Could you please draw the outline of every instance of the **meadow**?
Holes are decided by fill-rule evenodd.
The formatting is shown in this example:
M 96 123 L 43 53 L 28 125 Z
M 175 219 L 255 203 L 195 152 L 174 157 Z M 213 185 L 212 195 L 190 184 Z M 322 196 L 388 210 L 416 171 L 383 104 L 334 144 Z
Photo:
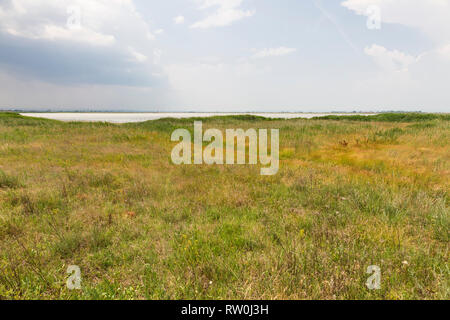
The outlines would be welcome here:
M 204 128 L 275 128 L 280 130 L 280 170 L 275 176 L 260 176 L 258 165 L 173 165 L 170 158 L 174 143 L 170 142 L 170 134 L 177 128 L 193 129 L 194 119 L 168 119 L 126 124 L 67 122 L 24 117 L 13 113 L 0 113 L 0 299 L 450 299 L 449 263 L 450 115 L 416 114 L 383 114 L 370 117 L 356 116 L 282 120 L 248 116 L 202 118 Z M 69 290 L 66 286 L 68 265 L 79 265 L 83 282 L 81 290 Z M 381 290 L 369 290 L 365 284 L 369 275 L 365 272 L 370 264 L 381 267 Z

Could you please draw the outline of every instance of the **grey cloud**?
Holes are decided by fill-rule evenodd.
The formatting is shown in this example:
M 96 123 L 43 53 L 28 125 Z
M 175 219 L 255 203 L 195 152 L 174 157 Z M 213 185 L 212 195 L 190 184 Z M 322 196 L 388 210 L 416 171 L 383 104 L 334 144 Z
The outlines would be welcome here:
M 80 83 L 87 84 L 106 84 L 136 86 L 153 86 L 161 84 L 163 78 L 152 75 L 160 72 L 158 67 L 147 62 L 143 63 L 135 61 L 127 50 L 110 46 L 104 47 L 83 46 L 68 42 L 57 42 L 19 38 L 3 34 L 0 38 L 0 63 L 1 69 L 27 77 L 35 77 L 47 81 L 57 83 L 76 84 Z

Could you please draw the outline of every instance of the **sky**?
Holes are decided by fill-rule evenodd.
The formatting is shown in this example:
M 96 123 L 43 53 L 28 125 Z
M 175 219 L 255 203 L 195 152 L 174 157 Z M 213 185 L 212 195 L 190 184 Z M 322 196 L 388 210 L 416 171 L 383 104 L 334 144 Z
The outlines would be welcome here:
M 0 0 L 0 109 L 71 111 L 152 111 L 251 112 L 394 111 L 450 112 L 450 0 L 164 0 Z

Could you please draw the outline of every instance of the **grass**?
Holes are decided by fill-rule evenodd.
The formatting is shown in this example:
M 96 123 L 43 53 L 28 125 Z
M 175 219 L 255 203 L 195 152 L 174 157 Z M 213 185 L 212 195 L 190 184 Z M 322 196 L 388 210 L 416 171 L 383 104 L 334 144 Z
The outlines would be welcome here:
M 315 117 L 314 120 L 328 120 L 343 121 L 347 120 L 356 121 L 371 122 L 375 121 L 390 122 L 414 122 L 435 120 L 437 119 L 446 121 L 450 121 L 450 114 L 440 114 L 418 113 L 384 113 L 368 116 L 357 115 L 343 116 L 336 116 L 332 115 L 321 117 Z
M 204 128 L 280 128 L 280 170 L 276 176 L 260 176 L 258 166 L 176 166 L 170 163 L 170 133 L 177 128 L 192 128 L 193 119 L 168 119 L 121 125 L 102 123 L 69 123 L 24 117 L 11 113 L 0 113 L 0 298 L 7 299 L 450 299 L 450 283 L 448 259 L 449 239 L 449 189 L 450 128 L 448 115 L 406 114 L 389 114 L 366 117 L 282 120 L 240 116 L 203 118 Z M 82 289 L 70 291 L 65 285 L 68 265 L 80 265 L 82 276 Z M 369 265 L 379 265 L 382 273 L 381 290 L 368 290 L 365 285 Z

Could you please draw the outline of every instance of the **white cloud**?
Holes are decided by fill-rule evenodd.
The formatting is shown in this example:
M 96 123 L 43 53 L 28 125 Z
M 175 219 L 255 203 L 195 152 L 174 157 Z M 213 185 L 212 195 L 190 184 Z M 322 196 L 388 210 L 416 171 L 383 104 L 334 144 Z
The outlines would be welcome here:
M 449 100 L 448 89 L 448 84 L 450 80 L 450 1 L 446 0 L 348 0 L 341 3 L 341 4 L 359 15 L 367 15 L 367 7 L 374 5 L 380 7 L 382 23 L 402 25 L 417 30 L 431 39 L 435 43 L 428 50 L 416 56 L 405 53 L 395 49 L 389 50 L 377 43 L 365 48 L 364 52 L 374 60 L 381 70 L 354 85 L 353 92 L 358 92 L 360 97 L 365 97 L 366 101 L 371 101 L 375 106 L 388 103 L 392 106 L 399 106 L 403 109 L 416 110 L 425 110 L 434 108 L 434 110 L 448 111 Z
M 138 29 L 140 34 L 146 34 L 150 40 L 154 37 L 148 27 L 135 8 L 132 0 L 64 0 L 56 1 L 34 0 L 11 0 L 0 3 L 0 30 L 13 36 L 37 40 L 68 41 L 82 42 L 92 45 L 98 45 L 102 46 L 114 44 L 118 37 L 124 38 Z M 127 27 L 119 30 L 118 25 Z M 76 23 L 76 28 L 70 25 Z
M 367 55 L 371 56 L 374 60 L 383 70 L 388 71 L 408 71 L 408 67 L 413 63 L 418 61 L 419 58 L 417 58 L 399 51 L 398 50 L 388 51 L 385 47 L 374 44 L 370 47 L 366 47 L 364 51 Z
M 116 38 L 112 35 L 104 34 L 90 30 L 82 26 L 76 29 L 71 29 L 54 25 L 45 25 L 39 34 L 32 34 L 22 33 L 18 30 L 12 29 L 7 30 L 11 35 L 29 38 L 34 39 L 42 39 L 54 41 L 61 40 L 65 40 L 84 43 L 83 42 L 93 45 L 106 46 L 114 44 Z
M 446 0 L 348 0 L 341 3 L 343 6 L 355 12 L 359 15 L 367 15 L 367 8 L 373 5 L 378 6 L 381 10 L 381 19 L 383 23 L 399 24 L 417 29 L 428 35 L 431 38 L 438 42 L 450 39 L 450 1 Z
M 248 10 L 243 10 L 241 7 L 243 0 L 197 0 L 200 4 L 199 9 L 204 10 L 208 9 L 212 7 L 217 7 L 216 10 L 209 15 L 204 19 L 197 22 L 192 25 L 191 24 L 191 28 L 203 28 L 222 27 L 227 26 L 231 24 L 236 21 L 240 20 L 244 18 L 253 16 L 255 12 Z
M 381 17 L 382 23 L 397 24 L 416 29 L 426 35 L 435 42 L 435 47 L 415 57 L 399 51 L 395 50 L 390 51 L 380 45 L 375 44 L 370 47 L 365 47 L 365 53 L 373 58 L 382 69 L 386 71 L 407 71 L 410 65 L 419 61 L 423 56 L 427 55 L 436 59 L 438 57 L 435 53 L 445 56 L 450 56 L 450 46 L 448 42 L 450 38 L 450 0 L 350 0 L 346 0 L 340 4 L 360 15 L 368 15 L 367 7 L 376 6 L 380 8 Z
M 180 15 L 178 16 L 173 19 L 175 24 L 182 24 L 186 21 L 185 20 L 184 16 Z
M 158 35 L 165 33 L 164 32 L 164 30 L 162 29 L 158 29 L 153 32 Z
M 142 63 L 147 61 L 148 57 L 143 54 L 139 52 L 135 49 L 131 47 L 129 47 L 129 51 L 131 55 L 134 59 L 134 61 L 139 62 L 137 63 Z
M 386 110 L 411 110 L 434 111 L 449 112 L 449 103 L 448 84 L 450 80 L 450 59 L 447 59 L 434 50 L 421 55 L 416 61 L 408 66 L 408 72 L 391 72 L 383 70 L 371 76 L 356 82 L 349 92 L 356 93 L 356 97 L 360 100 L 360 104 L 365 106 L 372 105 L 375 107 L 383 106 Z
M 54 82 L 64 81 L 78 83 L 115 83 L 135 85 L 146 85 L 152 82 L 151 74 L 156 69 L 149 58 L 155 46 L 151 40 L 155 38 L 148 25 L 136 8 L 132 0 L 61 0 L 57 1 L 39 0 L 1 0 L 0 5 L 0 45 L 2 52 L 0 56 L 2 67 L 9 71 Z M 21 49 L 21 55 L 16 53 Z M 20 46 L 14 45 L 20 42 Z
M 258 52 L 253 55 L 254 58 L 262 58 L 278 56 L 282 56 L 291 54 L 297 51 L 297 49 L 293 48 L 284 47 L 280 47 L 278 48 L 266 48 Z

